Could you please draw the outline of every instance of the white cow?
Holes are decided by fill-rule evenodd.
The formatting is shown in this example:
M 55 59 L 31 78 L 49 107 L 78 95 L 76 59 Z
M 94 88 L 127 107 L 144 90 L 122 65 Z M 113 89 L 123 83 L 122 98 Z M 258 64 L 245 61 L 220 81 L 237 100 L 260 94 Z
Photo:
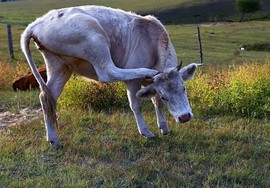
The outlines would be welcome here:
M 50 11 L 42 17 L 33 22 L 26 28 L 21 37 L 21 47 L 25 55 L 33 73 L 39 84 L 41 89 L 40 98 L 46 126 L 47 135 L 47 139 L 53 146 L 58 147 L 61 145 L 54 127 L 57 123 L 56 118 L 56 102 L 63 89 L 65 84 L 73 73 L 102 82 L 107 82 L 124 81 L 127 88 L 130 106 L 135 116 L 139 132 L 146 137 L 155 137 L 148 128 L 143 118 L 141 111 L 142 98 L 152 98 L 155 107 L 157 118 L 157 123 L 163 134 L 167 134 L 169 131 L 163 111 L 163 104 L 165 104 L 170 112 L 174 117 L 176 121 L 182 123 L 190 120 L 193 116 L 187 97 L 185 87 L 183 82 L 192 78 L 199 64 L 191 64 L 181 69 L 177 64 L 177 55 L 166 30 L 159 20 L 152 16 L 141 16 L 130 12 L 99 6 L 81 6 Z M 38 72 L 30 52 L 29 44 L 32 38 L 44 58 L 47 70 L 48 81 L 45 83 Z M 146 78 L 152 78 L 152 83 L 145 87 L 141 87 L 142 81 Z

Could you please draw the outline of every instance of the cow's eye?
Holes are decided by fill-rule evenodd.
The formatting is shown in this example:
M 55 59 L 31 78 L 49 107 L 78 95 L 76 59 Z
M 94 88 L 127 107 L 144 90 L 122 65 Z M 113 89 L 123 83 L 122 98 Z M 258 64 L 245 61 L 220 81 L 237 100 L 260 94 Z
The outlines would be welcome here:
M 186 92 L 186 87 L 184 87 L 183 90 L 183 92 Z
M 167 98 L 163 96 L 159 97 L 164 101 L 168 101 L 168 98 Z

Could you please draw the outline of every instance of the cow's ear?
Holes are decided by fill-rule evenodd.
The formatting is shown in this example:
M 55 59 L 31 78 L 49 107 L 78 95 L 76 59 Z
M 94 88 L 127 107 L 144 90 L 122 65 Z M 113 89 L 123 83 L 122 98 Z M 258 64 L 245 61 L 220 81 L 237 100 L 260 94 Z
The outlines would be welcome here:
M 156 94 L 156 91 L 154 87 L 154 84 L 151 84 L 139 90 L 136 95 L 138 98 L 148 99 L 152 97 Z
M 186 81 L 187 81 L 193 78 L 198 67 L 202 65 L 200 64 L 193 63 L 189 65 L 184 67 L 179 71 L 181 75 L 183 80 Z

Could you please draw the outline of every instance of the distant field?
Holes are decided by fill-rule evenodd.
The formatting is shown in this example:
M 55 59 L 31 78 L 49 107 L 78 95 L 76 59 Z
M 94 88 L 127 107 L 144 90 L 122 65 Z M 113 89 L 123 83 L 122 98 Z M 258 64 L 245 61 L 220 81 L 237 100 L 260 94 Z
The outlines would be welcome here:
M 49 10 L 54 9 L 73 6 L 84 5 L 103 5 L 123 9 L 127 11 L 147 11 L 157 9 L 163 9 L 172 8 L 179 5 L 183 4 L 187 4 L 198 3 L 203 1 L 193 0 L 166 0 L 168 1 L 160 0 L 151 0 L 147 1 L 139 0 L 131 0 L 127 1 L 121 0 L 89 0 L 63 0 L 59 1 L 55 0 L 48 0 L 44 1 L 34 0 L 23 0 L 16 2 L 0 3 L 0 23 L 5 23 L 9 22 L 19 24 L 26 24 L 34 20 L 34 18 L 40 16 Z M 31 7 L 31 9 L 28 8 Z
M 270 34 L 270 21 L 252 21 L 254 22 L 232 23 L 203 24 L 200 24 L 205 66 L 244 62 L 250 62 L 257 61 L 261 62 L 269 58 L 269 51 L 241 51 L 240 48 L 246 45 L 251 45 L 257 43 L 270 43 L 266 40 Z M 199 54 L 197 34 L 197 29 L 195 24 L 186 24 L 184 25 L 168 25 L 166 26 L 176 50 L 178 56 L 185 64 L 193 62 L 199 62 Z M 18 60 L 26 63 L 25 59 L 19 47 L 20 36 L 26 26 L 13 25 L 13 41 L 15 57 Z M 10 61 L 8 50 L 8 46 L 6 30 L 6 25 L 0 23 L 0 60 L 6 61 Z M 32 51 L 35 60 L 38 65 L 44 64 L 39 52 L 34 47 Z
M 219 23 L 216 25 L 209 25 L 201 24 L 201 33 L 205 65 L 207 66 L 215 64 L 216 65 L 231 63 L 244 62 L 263 61 L 269 57 L 269 51 L 240 51 L 240 47 L 249 44 L 270 42 L 266 40 L 270 34 L 270 21 L 253 21 L 255 22 L 233 23 Z M 199 61 L 199 55 L 196 24 L 187 24 L 185 25 L 170 25 L 166 26 L 176 49 L 178 56 L 183 62 L 185 64 Z M 6 25 L 0 24 L 0 59 L 7 61 L 10 61 L 8 50 L 8 46 L 6 30 Z M 13 29 L 14 51 L 16 59 L 22 62 L 25 62 L 25 58 L 21 52 L 19 45 L 20 35 L 25 27 L 26 26 L 20 26 L 14 25 Z M 38 65 L 44 64 L 39 52 L 33 47 L 33 55 L 35 60 Z
M 262 43 L 267 42 L 266 38 L 269 36 L 270 32 L 270 22 L 261 22 L 256 22 L 232 23 L 223 23 L 211 24 L 207 25 L 203 24 L 201 26 L 201 34 L 204 56 L 204 61 L 206 66 L 215 65 L 235 63 L 243 62 L 262 61 L 270 57 L 269 52 L 267 51 L 241 51 L 240 47 L 246 44 Z M 172 39 L 173 43 L 177 50 L 179 57 L 185 62 L 198 62 L 199 57 L 198 48 L 197 31 L 195 25 L 171 25 L 167 27 Z
M 83 0 L 48 0 L 44 1 L 34 0 L 22 0 L 13 2 L 0 3 L 0 23 L 28 24 L 30 22 L 34 20 L 34 18 L 40 16 L 49 10 L 66 7 L 82 5 L 101 5 L 124 9 L 127 11 L 134 11 L 143 14 L 154 14 L 165 23 L 175 24 L 184 23 L 194 23 L 202 21 L 238 21 L 241 15 L 236 10 L 234 6 L 234 0 L 218 0 L 214 1 L 210 0 L 151 0 L 147 1 L 139 0 Z M 262 0 L 262 9 L 255 13 L 246 15 L 246 20 L 254 19 L 257 20 L 270 20 L 270 1 L 266 0 Z M 195 16 L 200 16 L 200 18 L 196 18 Z
M 58 1 L 52 0 L 41 1 L 33 0 L 24 0 L 20 1 L 4 3 L 0 3 L 0 59 L 7 61 L 9 61 L 6 28 L 6 23 L 11 23 L 13 30 L 13 34 L 15 57 L 19 60 L 25 60 L 19 47 L 19 43 L 20 35 L 28 23 L 29 23 L 49 10 L 55 8 L 59 8 L 69 6 L 74 6 L 88 4 L 96 4 L 122 8 L 126 10 L 141 12 L 150 12 L 154 10 L 168 10 L 175 9 L 175 7 L 193 7 L 199 5 L 203 5 L 203 2 L 207 5 L 208 0 L 202 1 L 194 0 L 177 0 L 175 1 L 171 0 L 167 1 L 157 0 L 144 1 L 140 0 L 139 1 L 133 0 L 129 1 L 117 0 L 113 1 L 109 0 L 104 0 L 100 1 L 94 0 L 90 1 L 84 0 L 75 1 L 71 0 Z M 269 37 L 269 33 L 270 23 L 266 21 L 262 22 L 256 22 L 232 23 L 214 22 L 215 24 L 202 25 L 201 28 L 203 48 L 205 57 L 205 62 L 208 64 L 213 63 L 217 64 L 222 63 L 227 63 L 233 61 L 239 62 L 242 61 L 253 61 L 255 60 L 262 61 L 268 57 L 269 52 L 242 51 L 238 51 L 241 45 L 248 45 L 260 42 L 268 42 L 264 40 Z M 198 44 L 196 34 L 196 28 L 194 23 L 189 25 L 168 25 L 167 27 L 177 51 L 178 56 L 186 63 L 197 61 L 199 57 L 198 50 Z M 34 58 L 38 64 L 42 64 L 42 61 L 35 49 Z M 264 3 L 264 7 L 268 8 L 268 3 Z M 225 2 L 227 0 L 218 0 L 221 2 Z M 203 10 L 207 11 L 207 6 Z M 182 18 L 176 16 L 178 20 Z M 208 12 L 212 12 L 210 8 Z M 167 15 L 169 19 L 171 15 Z

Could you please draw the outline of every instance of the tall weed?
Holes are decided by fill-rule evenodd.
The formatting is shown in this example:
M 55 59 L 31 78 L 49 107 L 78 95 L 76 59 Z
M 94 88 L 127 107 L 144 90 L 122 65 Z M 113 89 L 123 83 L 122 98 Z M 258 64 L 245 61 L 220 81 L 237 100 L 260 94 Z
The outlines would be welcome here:
M 219 70 L 212 68 L 206 71 L 206 73 L 199 72 L 192 81 L 186 83 L 188 88 L 189 100 L 194 111 L 203 115 L 211 115 L 230 114 L 257 118 L 270 116 L 270 61 L 267 61 L 262 64 L 255 63 L 230 66 L 230 67 Z M 128 102 L 124 85 L 120 83 L 103 84 L 95 82 L 90 82 L 78 77 L 73 77 L 66 86 L 59 103 L 61 106 L 71 108 L 81 108 L 99 110 L 109 110 L 119 108 L 128 107 Z
M 119 82 L 117 83 L 106 83 L 108 84 L 95 82 L 94 81 L 90 82 L 80 77 L 73 76 L 69 81 L 65 87 L 64 91 L 60 97 L 59 104 L 61 107 L 76 108 L 92 109 L 100 111 L 103 110 L 109 110 L 113 109 L 118 108 L 128 107 L 128 101 L 126 95 L 126 90 L 124 84 Z
M 8 63 L 0 61 L 0 73 L 1 77 L 0 82 L 0 89 L 3 90 L 9 89 L 13 88 L 11 87 L 14 80 L 15 79 L 21 76 L 25 75 L 29 72 L 29 68 L 30 69 L 28 65 L 24 63 L 18 61 L 18 62 L 14 64 L 15 63 Z
M 187 83 L 189 90 L 189 96 L 192 107 L 199 112 L 205 114 L 232 114 L 250 117 L 267 117 L 270 113 L 270 65 L 270 61 L 267 61 L 262 64 L 255 63 L 249 64 L 245 64 L 238 66 L 232 66 L 217 72 L 213 69 L 208 70 L 206 74 L 199 73 L 194 79 L 193 81 Z

